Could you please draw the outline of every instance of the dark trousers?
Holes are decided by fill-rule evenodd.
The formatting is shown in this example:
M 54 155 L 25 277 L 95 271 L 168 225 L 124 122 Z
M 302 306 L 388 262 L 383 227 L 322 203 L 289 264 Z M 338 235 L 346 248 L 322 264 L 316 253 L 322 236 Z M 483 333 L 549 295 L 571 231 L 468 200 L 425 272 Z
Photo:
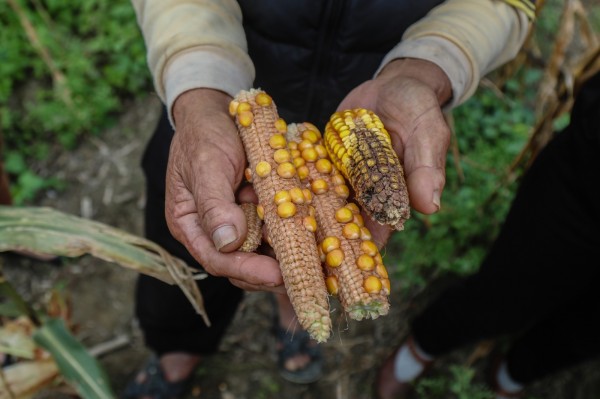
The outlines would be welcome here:
M 149 276 L 139 275 L 136 288 L 136 312 L 147 346 L 159 355 L 166 352 L 179 351 L 198 354 L 209 354 L 215 352 L 243 297 L 243 291 L 234 286 L 225 278 L 209 277 L 198 282 L 212 326 L 206 326 L 177 286 L 171 286 Z M 147 238 L 157 243 L 174 255 L 182 259 L 191 266 L 201 268 L 182 245 L 172 237 L 168 229 L 165 218 L 165 183 L 168 155 L 173 133 L 165 111 L 162 116 L 151 139 L 148 144 L 142 162 L 142 166 L 146 177 L 147 201 L 145 212 L 145 233 Z
M 412 327 L 416 340 L 426 352 L 437 355 L 479 340 L 509 335 L 513 340 L 507 354 L 509 372 L 518 382 L 527 383 L 600 354 L 600 232 L 600 74 L 588 82 L 577 98 L 568 127 L 556 136 L 541 152 L 525 175 L 500 233 L 478 272 L 462 280 L 439 297 L 414 320 Z

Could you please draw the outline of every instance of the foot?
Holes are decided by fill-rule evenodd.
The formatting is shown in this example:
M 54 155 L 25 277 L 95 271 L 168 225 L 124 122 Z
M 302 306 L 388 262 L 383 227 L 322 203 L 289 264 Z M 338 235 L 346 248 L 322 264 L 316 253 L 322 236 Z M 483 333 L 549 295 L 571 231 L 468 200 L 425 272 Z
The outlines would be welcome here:
M 495 394 L 495 399 L 500 399 L 519 398 L 523 397 L 524 391 L 524 386 L 513 379 L 509 372 L 507 364 L 503 356 L 496 356 L 496 358 L 492 360 L 492 365 L 488 377 L 489 384 Z
M 415 382 L 423 376 L 432 365 L 432 359 L 426 359 L 420 354 L 412 337 L 410 335 L 404 344 L 397 348 L 384 362 L 379 370 L 375 380 L 375 397 L 379 399 L 401 399 L 408 398 L 413 391 Z M 396 370 L 397 360 L 398 354 L 402 351 L 407 351 L 408 356 L 412 357 L 414 370 L 407 373 L 410 377 L 405 380 L 401 381 L 397 378 L 398 374 Z
M 309 334 L 298 325 L 295 312 L 287 296 L 281 295 L 276 295 L 278 316 L 274 321 L 274 332 L 276 339 L 276 348 L 278 356 L 278 364 L 281 376 L 285 379 L 292 382 L 301 384 L 315 382 L 322 376 L 322 357 L 320 345 L 314 340 L 310 338 Z
M 181 352 L 173 352 L 162 355 L 159 359 L 153 357 L 136 376 L 134 380 L 129 383 L 123 395 L 123 399 L 175 399 L 181 397 L 185 392 L 196 368 L 200 361 L 200 356 Z

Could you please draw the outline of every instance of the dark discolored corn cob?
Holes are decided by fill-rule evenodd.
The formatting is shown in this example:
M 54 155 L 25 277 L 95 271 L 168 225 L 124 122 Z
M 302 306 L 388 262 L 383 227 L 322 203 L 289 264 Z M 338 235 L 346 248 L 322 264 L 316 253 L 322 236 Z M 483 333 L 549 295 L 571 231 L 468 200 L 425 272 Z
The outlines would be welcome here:
M 326 126 L 324 134 L 324 143 L 332 160 L 337 167 L 349 181 L 355 193 L 356 200 L 367 213 L 375 220 L 380 223 L 389 225 L 398 230 L 403 230 L 404 221 L 410 217 L 409 199 L 402 166 L 392 146 L 390 137 L 379 118 L 372 112 L 365 109 L 357 109 L 337 112 L 332 115 Z
M 317 237 L 326 271 L 326 283 L 330 294 L 337 295 L 344 309 L 352 319 L 359 320 L 366 318 L 376 318 L 389 312 L 390 281 L 378 249 L 371 239 L 371 234 L 364 225 L 357 204 L 347 202 L 349 191 L 344 178 L 330 161 L 323 146 L 320 132 L 311 124 L 289 124 L 288 129 L 288 139 L 294 159 L 294 163 L 306 169 L 306 173 L 300 173 L 305 186 L 310 187 L 313 192 L 312 201 L 317 224 Z
M 331 324 L 327 292 L 314 233 L 314 224 L 309 213 L 309 206 L 302 190 L 296 167 L 286 155 L 287 141 L 285 137 L 286 123 L 279 117 L 274 103 L 270 96 L 261 90 L 252 89 L 238 93 L 230 105 L 230 111 L 234 117 L 245 149 L 249 165 L 249 175 L 259 200 L 258 214 L 262 214 L 270 241 L 280 265 L 287 292 L 302 327 L 316 340 L 320 342 L 327 340 L 331 333 Z

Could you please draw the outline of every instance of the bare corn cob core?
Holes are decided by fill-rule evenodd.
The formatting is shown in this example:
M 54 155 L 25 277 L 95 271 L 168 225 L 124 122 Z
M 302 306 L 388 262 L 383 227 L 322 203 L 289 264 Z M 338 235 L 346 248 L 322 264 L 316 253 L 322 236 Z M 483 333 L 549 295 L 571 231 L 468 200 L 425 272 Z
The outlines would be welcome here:
M 257 206 L 252 203 L 242 203 L 240 206 L 244 212 L 247 223 L 247 230 L 248 230 L 246 238 L 239 250 L 243 252 L 254 252 L 259 246 L 262 240 L 262 221 L 257 211 Z
M 305 173 L 299 173 L 305 186 L 311 187 L 313 196 L 312 202 L 317 224 L 317 238 L 325 266 L 327 287 L 330 294 L 337 295 L 344 309 L 352 319 L 359 320 L 366 318 L 376 318 L 389 312 L 390 281 L 377 246 L 371 240 L 371 234 L 364 225 L 357 204 L 347 202 L 349 191 L 344 178 L 330 161 L 321 139 L 321 134 L 312 124 L 288 124 L 288 139 L 291 152 L 294 156 L 294 163 L 305 169 Z
M 293 197 L 291 193 L 303 193 L 295 166 L 285 154 L 288 142 L 285 138 L 286 126 L 285 122 L 279 118 L 275 105 L 270 96 L 260 90 L 254 89 L 238 93 L 230 105 L 230 112 L 234 116 L 247 156 L 252 182 L 259 200 L 259 214 L 262 213 L 271 243 L 280 265 L 287 292 L 302 327 L 318 342 L 325 342 L 331 334 L 331 322 L 326 288 L 313 229 L 306 221 L 310 218 L 308 205 L 305 198 Z
M 349 181 L 355 192 L 356 200 L 371 217 L 380 223 L 389 225 L 398 230 L 403 230 L 404 221 L 410 217 L 409 198 L 402 166 L 393 148 L 389 134 L 378 117 L 373 113 L 365 109 L 357 109 L 334 113 L 327 124 L 324 135 L 324 143 L 331 158 L 337 167 Z

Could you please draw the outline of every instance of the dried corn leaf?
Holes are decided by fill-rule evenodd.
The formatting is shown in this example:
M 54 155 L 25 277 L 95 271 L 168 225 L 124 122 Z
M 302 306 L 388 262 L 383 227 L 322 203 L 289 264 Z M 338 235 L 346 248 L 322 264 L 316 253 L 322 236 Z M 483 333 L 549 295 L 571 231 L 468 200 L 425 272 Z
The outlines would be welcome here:
M 23 361 L 7 367 L 2 370 L 2 376 L 0 379 L 0 399 L 27 399 L 54 381 L 59 374 L 59 370 L 55 362 L 50 359 L 35 361 Z
M 206 324 L 210 325 L 203 303 L 202 297 L 194 280 L 203 276 L 188 266 L 181 260 L 171 255 L 156 243 L 102 223 L 78 217 L 45 207 L 28 207 L 0 206 L 0 251 L 28 251 L 67 257 L 77 257 L 88 254 L 103 260 L 116 263 L 132 270 L 155 277 L 170 284 L 177 284 L 182 290 L 197 312 L 203 317 Z
M 18 318 L 20 319 L 5 322 L 3 326 L 0 329 L 0 353 L 7 354 L 21 358 L 30 359 L 34 359 L 36 346 L 31 337 L 32 332 L 34 327 L 27 318 Z

